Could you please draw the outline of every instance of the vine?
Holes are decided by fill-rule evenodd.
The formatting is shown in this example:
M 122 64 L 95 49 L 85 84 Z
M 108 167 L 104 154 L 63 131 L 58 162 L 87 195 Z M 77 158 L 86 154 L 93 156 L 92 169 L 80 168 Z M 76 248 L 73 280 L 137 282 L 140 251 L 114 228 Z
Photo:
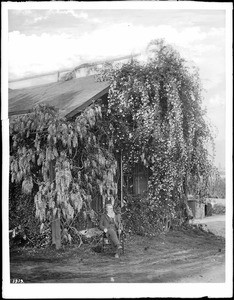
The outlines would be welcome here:
M 156 219 L 162 219 L 166 216 L 175 218 L 180 202 L 186 200 L 187 194 L 192 193 L 200 198 L 205 196 L 207 191 L 206 185 L 212 169 L 212 160 L 207 150 L 208 143 L 214 143 L 211 130 L 205 120 L 205 111 L 201 108 L 202 98 L 202 87 L 197 69 L 188 65 L 185 60 L 181 58 L 178 52 L 162 40 L 154 40 L 147 47 L 148 59 L 146 63 L 141 63 L 136 60 L 126 64 L 119 68 L 109 66 L 100 73 L 99 80 L 107 80 L 111 82 L 109 94 L 107 114 L 112 118 L 115 148 L 123 148 L 123 164 L 125 170 L 133 170 L 136 164 L 142 164 L 151 171 L 148 183 L 148 205 L 156 214 Z
M 13 118 L 10 124 L 11 146 L 11 182 L 21 184 L 23 192 L 33 195 L 36 209 L 36 215 L 40 221 L 42 230 L 45 223 L 56 217 L 60 218 L 66 228 L 83 211 L 85 216 L 91 209 L 91 202 L 101 200 L 103 204 L 110 199 L 114 200 L 117 195 L 117 185 L 116 181 L 117 171 L 116 155 L 121 151 L 123 160 L 123 173 L 132 173 L 136 165 L 141 165 L 149 171 L 148 194 L 142 201 L 142 207 L 147 207 L 147 213 L 152 212 L 150 219 L 155 221 L 155 227 L 161 228 L 160 220 L 167 218 L 176 218 L 181 201 L 185 201 L 189 192 L 201 198 L 207 195 L 208 180 L 213 168 L 211 158 L 207 150 L 207 143 L 213 142 L 211 131 L 205 120 L 205 112 L 202 108 L 202 88 L 197 69 L 188 65 L 173 48 L 160 39 L 150 43 L 147 49 L 148 59 L 144 64 L 134 60 L 121 66 L 113 67 L 109 65 L 102 69 L 96 80 L 101 81 L 108 80 L 110 84 L 108 100 L 98 101 L 86 109 L 75 120 L 68 120 L 59 116 L 59 112 L 54 107 L 42 106 L 36 107 L 31 113 Z M 124 198 L 128 201 L 126 192 Z
M 42 232 L 44 224 L 48 221 L 51 222 L 55 217 L 66 220 L 66 224 L 73 220 L 76 212 L 80 212 L 82 208 L 85 212 L 91 210 L 91 200 L 101 197 L 103 204 L 107 199 L 116 197 L 117 189 L 116 184 L 113 179 L 116 172 L 117 164 L 114 157 L 109 150 L 109 145 L 99 144 L 97 126 L 98 120 L 102 118 L 101 107 L 97 104 L 88 108 L 72 122 L 60 117 L 54 108 L 46 106 L 40 106 L 35 108 L 32 113 L 22 116 L 18 116 L 11 120 L 10 130 L 11 138 L 11 162 L 10 167 L 12 183 L 21 183 L 22 189 L 25 193 L 34 195 L 34 199 L 36 210 L 36 217 L 40 219 Z

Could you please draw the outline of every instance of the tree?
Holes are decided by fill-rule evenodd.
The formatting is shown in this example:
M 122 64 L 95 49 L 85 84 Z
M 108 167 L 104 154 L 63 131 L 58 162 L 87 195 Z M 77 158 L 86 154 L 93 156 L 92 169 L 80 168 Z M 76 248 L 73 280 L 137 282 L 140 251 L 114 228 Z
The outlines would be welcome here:
M 135 60 L 120 67 L 109 67 L 101 72 L 99 80 L 107 80 L 111 81 L 107 112 L 113 126 L 114 145 L 115 149 L 121 148 L 123 152 L 123 164 L 125 170 L 133 170 L 135 164 L 141 163 L 150 170 L 148 201 L 149 208 L 156 213 L 158 221 L 166 216 L 175 218 L 181 200 L 186 201 L 188 192 L 192 192 L 199 197 L 203 195 L 209 175 L 212 169 L 212 160 L 207 150 L 207 143 L 213 142 L 211 131 L 205 120 L 206 111 L 202 109 L 202 89 L 198 71 L 195 67 L 191 67 L 179 54 L 176 50 L 162 40 L 154 40 L 147 46 L 148 60 L 144 64 Z
M 107 197 L 115 197 L 117 188 L 113 178 L 116 172 L 117 164 L 110 150 L 111 144 L 100 143 L 100 136 L 96 123 L 101 117 L 101 109 L 99 105 L 93 105 L 87 109 L 73 121 L 70 121 L 60 117 L 54 108 L 46 106 L 40 106 L 35 108 L 32 113 L 25 115 L 16 117 L 12 120 L 10 125 L 11 147 L 11 162 L 10 167 L 12 183 L 21 183 L 23 192 L 33 195 L 36 209 L 36 217 L 39 218 L 41 225 L 41 232 L 48 221 L 52 226 L 52 236 L 56 235 L 57 231 L 60 235 L 60 220 L 64 221 L 63 232 L 66 239 L 71 240 L 71 236 L 66 229 L 70 222 L 74 219 L 76 212 L 80 212 L 82 207 L 86 213 L 91 209 L 91 200 L 100 195 L 105 203 Z M 61 243 L 59 235 L 57 241 L 53 240 L 58 249 Z M 53 223 L 56 219 L 57 229 Z
M 212 198 L 225 198 L 226 194 L 225 183 L 225 178 L 222 178 L 218 169 L 217 168 L 213 168 L 207 184 L 208 187 L 207 192 L 207 197 Z

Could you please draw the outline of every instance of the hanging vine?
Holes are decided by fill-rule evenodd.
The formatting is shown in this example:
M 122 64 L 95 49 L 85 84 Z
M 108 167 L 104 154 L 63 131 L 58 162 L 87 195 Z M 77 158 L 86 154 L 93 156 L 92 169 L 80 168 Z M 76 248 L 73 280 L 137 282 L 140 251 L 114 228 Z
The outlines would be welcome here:
M 133 61 L 124 65 L 120 68 L 109 67 L 100 73 L 99 80 L 109 80 L 111 84 L 109 94 L 107 113 L 112 119 L 115 147 L 123 149 L 124 159 L 123 163 L 126 170 L 133 170 L 135 164 L 142 164 L 151 171 L 148 183 L 148 204 L 151 210 L 155 212 L 158 220 L 166 216 L 176 218 L 176 210 L 181 200 L 189 192 L 201 198 L 206 195 L 206 183 L 212 168 L 212 159 L 207 152 L 207 143 L 213 143 L 211 131 L 205 120 L 205 111 L 201 108 L 202 98 L 202 89 L 197 69 L 189 66 L 180 56 L 178 52 L 161 40 L 154 40 L 147 47 L 148 58 L 147 62 L 143 64 L 137 61 Z
M 89 107 L 74 120 L 69 120 L 60 117 L 58 112 L 53 107 L 43 106 L 37 107 L 29 114 L 13 118 L 10 125 L 11 145 L 11 163 L 10 167 L 12 183 L 21 184 L 23 192 L 34 195 L 36 215 L 40 220 L 42 229 L 44 223 L 51 220 L 56 216 L 62 219 L 66 225 L 75 217 L 77 212 L 90 210 L 92 201 L 100 197 L 104 203 L 109 199 L 114 200 L 117 194 L 116 174 L 117 170 L 116 154 L 121 150 L 123 157 L 123 168 L 125 173 L 132 173 L 137 163 L 149 170 L 148 193 L 143 206 L 153 213 L 151 220 L 159 223 L 165 216 L 175 218 L 180 202 L 189 192 L 201 198 L 206 195 L 208 179 L 212 170 L 212 161 L 207 150 L 207 143 L 212 142 L 212 136 L 211 131 L 205 120 L 205 113 L 202 109 L 202 90 L 198 72 L 195 68 L 191 68 L 180 56 L 178 52 L 161 40 L 151 41 L 147 49 L 148 59 L 144 64 L 134 60 L 119 67 L 106 66 L 97 77 L 98 81 L 109 80 L 110 87 L 107 101 L 98 101 Z
M 97 123 L 102 117 L 101 107 L 98 105 L 93 105 L 88 108 L 72 122 L 60 117 L 53 107 L 41 106 L 35 108 L 32 113 L 22 116 L 18 116 L 11 120 L 10 130 L 11 140 L 11 162 L 10 167 L 12 183 L 21 183 L 22 189 L 25 193 L 34 194 L 34 198 L 36 210 L 36 215 L 40 220 L 42 229 L 45 222 L 50 221 L 55 217 L 65 220 L 68 223 L 74 218 L 75 212 L 80 212 L 83 207 L 84 212 L 91 210 L 91 200 L 101 197 L 103 202 L 116 196 L 117 188 L 113 178 L 116 172 L 117 164 L 114 157 L 109 150 L 110 143 L 100 145 L 97 127 Z

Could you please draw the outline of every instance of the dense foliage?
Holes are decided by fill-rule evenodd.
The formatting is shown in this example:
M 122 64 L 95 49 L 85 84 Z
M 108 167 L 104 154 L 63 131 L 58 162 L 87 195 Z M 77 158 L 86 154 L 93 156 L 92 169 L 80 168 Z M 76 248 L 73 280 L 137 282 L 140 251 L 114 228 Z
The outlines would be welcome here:
M 226 210 L 226 206 L 221 204 L 216 203 L 212 208 L 212 214 L 215 215 L 225 214 Z
M 101 117 L 101 110 L 99 105 L 93 105 L 86 110 L 72 122 L 60 117 L 56 111 L 50 107 L 44 106 L 36 107 L 32 113 L 22 116 L 18 116 L 11 120 L 10 130 L 11 138 L 11 179 L 12 183 L 21 183 L 23 192 L 34 196 L 35 208 L 36 217 L 40 220 L 42 232 L 45 224 L 52 221 L 55 217 L 64 220 L 64 226 L 67 226 L 82 209 L 86 215 L 91 209 L 91 200 L 100 198 L 104 203 L 107 198 L 115 197 L 117 190 L 116 184 L 113 178 L 116 172 L 117 165 L 115 160 L 110 151 L 111 145 L 110 138 L 108 144 L 104 143 L 100 144 L 100 134 L 97 126 L 98 121 Z M 11 201 L 17 201 L 13 197 Z
M 111 83 L 107 102 L 98 102 L 88 108 L 74 120 L 68 120 L 60 117 L 58 112 L 53 107 L 41 106 L 29 114 L 12 118 L 10 127 L 11 141 L 11 182 L 21 184 L 24 192 L 34 196 L 36 215 L 40 221 L 42 232 L 44 225 L 56 217 L 61 219 L 65 228 L 83 211 L 85 216 L 91 209 L 91 201 L 115 200 L 117 193 L 117 186 L 116 182 L 117 168 L 116 156 L 122 153 L 124 173 L 132 173 L 136 165 L 140 165 L 149 170 L 148 195 L 132 208 L 133 215 L 138 217 L 135 226 L 145 226 L 143 221 L 157 229 L 162 228 L 161 223 L 165 218 L 176 218 L 183 202 L 189 192 L 200 197 L 206 196 L 208 178 L 212 167 L 207 148 L 207 143 L 212 140 L 211 133 L 205 121 L 205 112 L 201 107 L 202 98 L 200 81 L 197 70 L 188 66 L 176 51 L 161 40 L 149 43 L 148 50 L 148 60 L 144 64 L 134 60 L 122 66 L 104 68 L 98 76 L 98 80 L 107 80 Z M 129 207 L 130 201 L 125 192 L 124 197 Z
M 123 159 L 124 169 L 129 171 L 134 169 L 135 164 L 141 164 L 150 169 L 148 204 L 153 212 L 154 210 L 159 220 L 162 216 L 176 217 L 176 208 L 180 207 L 179 203 L 183 196 L 192 193 L 200 198 L 206 196 L 207 182 L 212 167 L 212 163 L 207 150 L 207 143 L 212 142 L 212 136 L 209 128 L 205 120 L 205 111 L 201 108 L 202 98 L 202 89 L 197 69 L 189 66 L 172 47 L 159 40 L 151 42 L 148 47 L 148 61 L 143 64 L 137 61 L 133 61 L 118 68 L 109 67 L 101 73 L 100 80 L 108 80 L 112 83 L 110 87 L 107 113 L 112 121 L 115 148 L 121 148 L 123 152 Z

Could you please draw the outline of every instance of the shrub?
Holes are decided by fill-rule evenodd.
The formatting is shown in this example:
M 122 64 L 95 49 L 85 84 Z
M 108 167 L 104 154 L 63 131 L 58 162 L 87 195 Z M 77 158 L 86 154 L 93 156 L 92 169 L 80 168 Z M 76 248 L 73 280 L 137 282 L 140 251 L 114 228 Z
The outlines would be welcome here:
M 213 207 L 213 211 L 212 209 L 213 214 L 217 214 L 215 215 L 220 214 L 225 214 L 225 206 L 220 204 L 215 204 Z

